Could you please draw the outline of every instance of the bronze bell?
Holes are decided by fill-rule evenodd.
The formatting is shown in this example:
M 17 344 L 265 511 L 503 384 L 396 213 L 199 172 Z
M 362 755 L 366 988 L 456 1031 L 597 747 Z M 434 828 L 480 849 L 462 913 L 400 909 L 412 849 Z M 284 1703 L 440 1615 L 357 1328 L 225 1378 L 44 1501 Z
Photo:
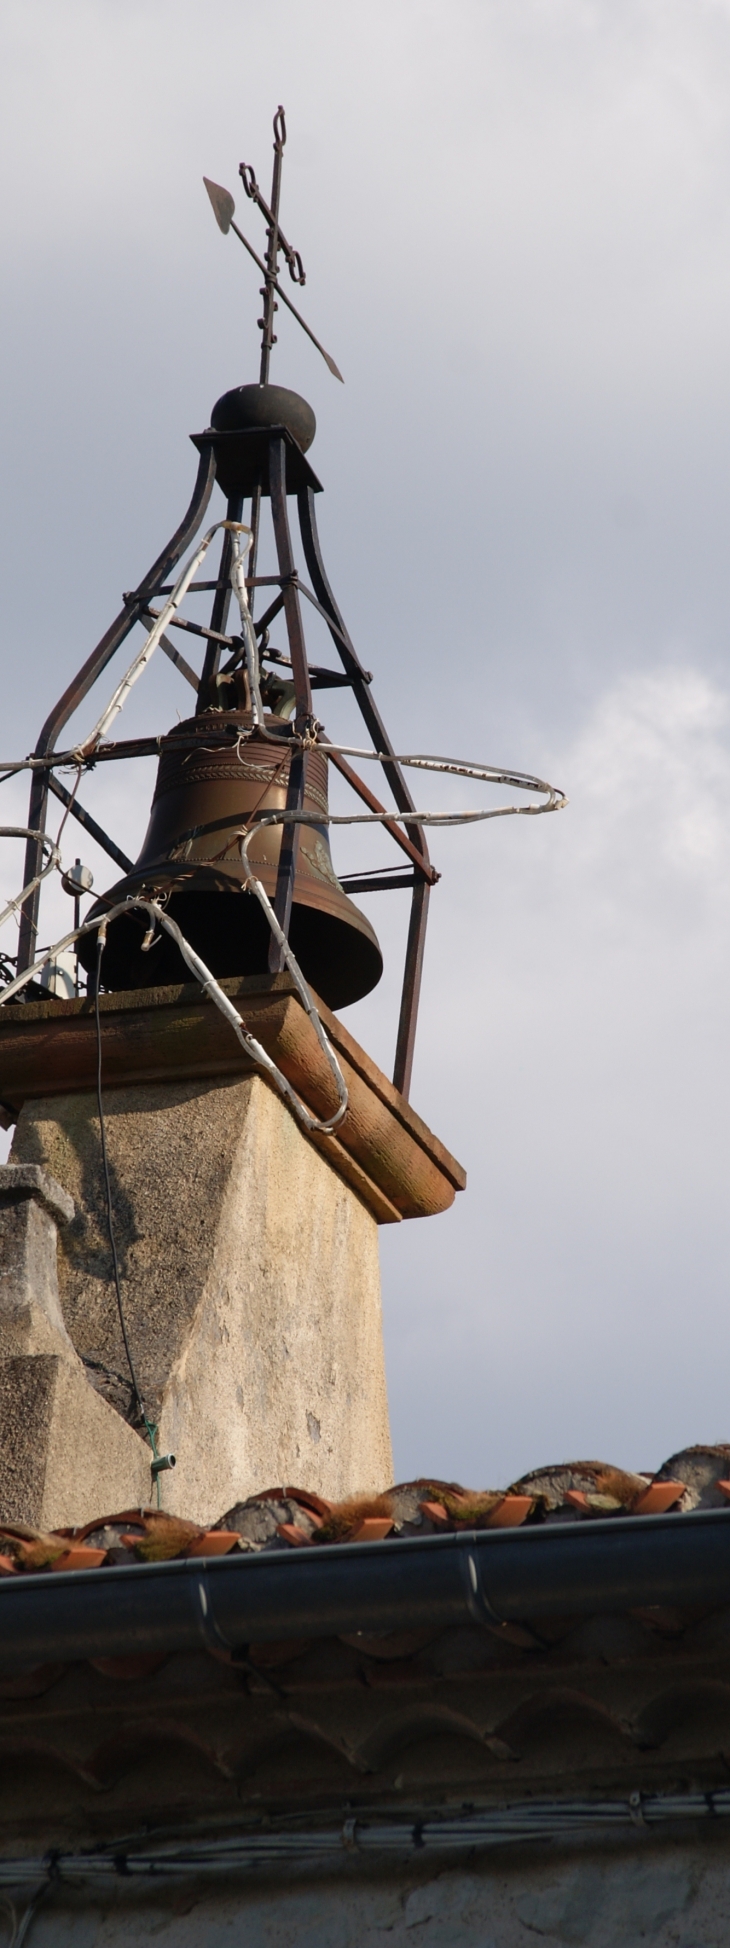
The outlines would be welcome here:
M 176 726 L 163 746 L 147 832 L 135 867 L 97 902 L 87 917 L 92 920 L 133 893 L 158 898 L 217 978 L 266 974 L 271 934 L 265 915 L 255 896 L 244 889 L 238 834 L 255 813 L 285 807 L 292 746 L 289 728 L 280 717 L 266 715 L 265 728 L 275 735 L 276 743 L 253 731 L 251 710 L 209 710 Z M 375 986 L 382 972 L 382 953 L 370 923 L 343 891 L 332 865 L 327 824 L 328 798 L 327 758 L 315 747 L 307 754 L 304 810 L 324 814 L 322 825 L 302 826 L 293 892 L 289 942 L 309 984 L 334 1009 L 358 1000 Z M 160 929 L 152 947 L 142 952 L 148 917 L 135 912 L 117 918 L 110 926 L 102 964 L 102 984 L 109 989 L 132 989 L 187 981 L 191 977 L 171 936 Z M 249 862 L 273 903 L 283 828 L 261 828 L 249 846 Z M 96 965 L 96 934 L 79 942 L 79 956 L 88 971 Z

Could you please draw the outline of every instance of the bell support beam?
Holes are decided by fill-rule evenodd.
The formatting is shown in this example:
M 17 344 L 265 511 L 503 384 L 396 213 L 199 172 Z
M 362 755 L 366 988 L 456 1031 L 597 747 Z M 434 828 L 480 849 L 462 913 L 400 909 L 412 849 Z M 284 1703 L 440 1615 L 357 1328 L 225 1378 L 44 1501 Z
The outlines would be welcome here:
M 330 627 L 330 633 L 346 670 L 350 674 L 361 714 L 377 749 L 385 752 L 392 761 L 384 763 L 383 767 L 399 809 L 404 812 L 415 811 L 410 792 L 392 751 L 392 746 L 369 688 L 328 580 L 319 544 L 314 497 L 311 487 L 298 493 L 298 511 L 305 558 L 314 590 Z M 419 875 L 413 888 L 393 1079 L 395 1085 L 407 1101 L 410 1088 L 420 992 L 430 889 L 427 879 Z M 412 844 L 417 844 L 423 862 L 430 863 L 424 830 L 414 820 L 407 823 L 407 830 Z
M 191 501 L 181 523 L 138 587 L 65 691 L 44 723 L 35 751 L 36 757 L 45 757 L 54 746 L 59 733 L 91 689 L 185 550 L 199 528 L 210 499 L 216 472 L 215 449 L 210 441 L 202 449 Z M 21 908 L 17 972 L 25 972 L 35 957 L 40 891 L 39 886 Z M 28 826 L 39 832 L 45 832 L 49 788 L 47 771 L 43 769 L 33 774 L 28 817 Z M 42 847 L 39 840 L 29 840 L 26 851 L 24 880 L 27 884 L 39 871 Z
M 429 897 L 431 888 L 439 876 L 429 862 L 424 862 L 406 833 L 392 820 L 384 817 L 383 826 L 414 862 L 414 874 L 390 883 L 411 885 L 413 889 L 407 941 L 393 1080 L 405 1100 L 409 1099 L 422 974 Z M 375 811 L 385 810 L 341 754 L 333 752 L 330 760 L 361 798 Z M 379 890 L 376 885 L 363 886 L 359 890 Z
M 310 487 L 298 493 L 298 509 L 304 554 L 316 596 L 343 665 L 350 676 L 359 707 L 376 749 L 387 754 L 383 767 L 398 807 L 402 812 L 413 812 L 415 808 L 409 789 L 393 752 L 393 747 L 367 683 L 364 672 L 329 583 L 323 561 L 317 527 L 314 494 Z M 424 834 L 413 820 L 413 836 L 423 857 L 428 860 L 428 849 Z
M 407 834 L 402 831 L 396 820 L 387 814 L 386 809 L 344 757 L 334 749 L 328 749 L 329 760 L 370 810 L 378 815 L 382 815 L 384 828 L 411 860 L 420 876 L 425 877 L 429 884 L 435 884 L 440 876 L 432 866 L 428 858 L 424 858 Z M 321 742 L 324 748 L 329 748 L 329 741 L 326 735 L 321 735 Z
M 51 772 L 48 776 L 49 789 L 102 850 L 120 866 L 124 873 L 132 871 L 133 863 L 85 809 Z
M 429 901 L 431 888 L 425 879 L 419 878 L 414 886 L 411 904 L 393 1078 L 394 1084 L 407 1102 L 410 1092 L 422 975 Z
M 287 508 L 286 479 L 286 449 L 284 439 L 275 435 L 270 441 L 269 464 L 269 479 L 272 515 L 279 570 L 283 586 L 284 608 L 296 696 L 297 714 L 294 722 L 300 733 L 309 729 L 312 712 L 312 702 L 305 639 L 292 548 Z
M 196 714 L 200 714 L 208 705 L 210 686 L 219 669 L 222 644 L 219 638 L 225 635 L 228 615 L 232 593 L 230 574 L 233 551 L 231 531 L 225 530 L 218 577 L 211 613 L 209 638 L 199 685 Z M 243 497 L 239 491 L 228 497 L 226 519 L 237 523 L 241 520 Z
M 254 625 L 256 636 L 263 636 L 267 628 L 279 613 L 284 604 L 284 595 L 282 590 L 271 603 L 263 615 Z M 254 582 L 249 585 L 253 588 Z
M 286 449 L 284 439 L 274 435 L 269 442 L 269 483 L 272 517 L 279 570 L 282 580 L 283 603 L 296 699 L 295 729 L 302 733 L 310 731 L 312 720 L 312 698 L 303 625 L 298 591 L 295 585 L 295 572 L 287 508 L 286 479 Z M 283 824 L 274 908 L 280 927 L 288 939 L 294 883 L 301 831 L 299 824 Z M 306 778 L 306 752 L 300 749 L 293 754 L 289 771 L 286 811 L 299 811 L 303 807 Z M 269 952 L 269 968 L 272 973 L 281 971 L 284 962 L 281 948 L 272 935 Z

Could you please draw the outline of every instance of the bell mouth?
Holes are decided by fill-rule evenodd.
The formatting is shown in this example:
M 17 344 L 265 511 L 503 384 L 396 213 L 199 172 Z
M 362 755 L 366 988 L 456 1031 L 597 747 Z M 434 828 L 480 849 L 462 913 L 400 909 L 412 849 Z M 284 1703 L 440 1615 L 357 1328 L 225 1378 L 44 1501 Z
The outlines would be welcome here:
M 271 930 L 257 897 L 243 888 L 239 877 L 213 867 L 166 864 L 157 870 L 148 866 L 119 880 L 89 912 L 88 920 L 98 920 L 113 906 L 132 896 L 157 898 L 217 979 L 267 975 Z M 318 886 L 311 900 L 298 874 L 289 930 L 290 946 L 310 987 L 334 1011 L 360 1000 L 378 984 L 384 966 L 377 938 L 368 920 L 337 886 Z M 173 938 L 161 927 L 151 948 L 142 951 L 149 920 L 141 910 L 116 917 L 109 928 L 100 971 L 105 989 L 122 991 L 190 982 L 192 975 Z M 78 944 L 79 959 L 88 973 L 96 968 L 96 932 L 84 935 Z M 276 873 L 270 867 L 251 862 L 272 903 L 276 888 Z

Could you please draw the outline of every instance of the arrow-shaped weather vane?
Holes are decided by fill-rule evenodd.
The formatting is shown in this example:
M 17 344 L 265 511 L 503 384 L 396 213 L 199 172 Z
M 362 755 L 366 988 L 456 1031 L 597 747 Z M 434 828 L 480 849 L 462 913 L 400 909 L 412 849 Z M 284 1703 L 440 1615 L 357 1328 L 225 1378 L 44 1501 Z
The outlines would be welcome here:
M 300 254 L 289 245 L 279 226 L 279 210 L 281 171 L 286 132 L 284 109 L 280 105 L 274 119 L 274 161 L 270 205 L 266 202 L 259 188 L 253 168 L 242 162 L 239 171 L 245 192 L 257 205 L 267 221 L 267 246 L 265 263 L 234 221 L 235 203 L 229 191 L 204 177 L 204 183 L 220 229 L 226 235 L 232 228 L 266 279 L 261 294 L 264 300 L 263 317 L 258 321 L 262 332 L 260 384 L 268 383 L 271 350 L 276 338 L 273 327 L 277 293 L 321 354 L 333 375 L 342 382 L 342 376 L 335 362 L 318 340 L 278 281 L 278 255 L 280 249 L 285 256 L 292 281 L 304 286 L 305 275 Z

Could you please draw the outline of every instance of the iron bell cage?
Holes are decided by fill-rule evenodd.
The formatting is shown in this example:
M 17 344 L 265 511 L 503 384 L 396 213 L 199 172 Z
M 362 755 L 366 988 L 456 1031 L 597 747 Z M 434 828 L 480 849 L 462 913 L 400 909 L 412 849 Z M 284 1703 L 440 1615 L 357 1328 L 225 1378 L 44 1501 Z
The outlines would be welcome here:
M 216 978 L 282 969 L 282 952 L 225 848 L 226 826 L 238 828 L 256 809 L 323 810 L 323 824 L 269 827 L 250 857 L 308 982 L 334 1008 L 367 994 L 379 978 L 383 963 L 375 933 L 351 895 L 394 888 L 410 890 L 410 909 L 393 1078 L 404 1098 L 409 1095 L 430 890 L 437 878 L 409 788 L 327 576 L 317 530 L 316 499 L 322 487 L 306 456 L 316 427 L 312 410 L 298 394 L 268 381 L 277 295 L 288 305 L 339 379 L 340 373 L 280 286 L 277 270 L 282 253 L 294 283 L 305 283 L 301 257 L 286 241 L 278 220 L 285 119 L 281 108 L 274 119 L 274 168 L 270 203 L 265 201 L 250 165 L 241 164 L 242 186 L 267 220 L 266 260 L 262 262 L 233 221 L 234 202 L 227 192 L 205 181 L 220 229 L 235 229 L 264 275 L 261 366 L 258 384 L 236 387 L 218 400 L 206 431 L 192 436 L 200 461 L 189 507 L 171 538 L 48 715 L 35 747 L 28 820 L 24 886 L 40 874 L 49 798 L 54 795 L 124 874 L 87 917 L 138 891 L 164 901 L 194 947 L 201 946 Z M 226 523 L 246 523 L 252 533 L 246 584 L 251 607 L 266 602 L 254 622 L 265 718 L 265 742 L 257 738 L 246 681 L 243 637 L 229 630 L 233 534 L 224 525 L 216 579 L 193 581 L 190 590 L 213 597 L 207 625 L 175 614 L 167 626 L 198 638 L 205 652 L 199 677 L 164 633 L 162 647 L 196 689 L 195 713 L 166 736 L 99 742 L 87 760 L 96 764 L 159 755 L 159 768 L 150 824 L 138 862 L 132 862 L 56 773 L 70 756 L 58 748 L 62 732 L 138 622 L 151 630 L 174 571 L 199 532 L 216 483 L 226 499 Z M 338 881 L 331 864 L 326 816 L 329 763 L 382 823 L 401 855 L 399 867 Z M 313 708 L 313 692 L 343 686 L 352 691 L 394 802 L 393 816 L 340 751 L 330 750 Z M 111 922 L 102 977 L 111 990 L 189 978 L 168 935 L 153 956 L 140 954 L 144 926 L 134 912 Z M 41 887 L 38 883 L 21 905 L 17 973 L 30 969 L 36 952 Z M 341 667 L 316 667 L 308 658 L 303 612 L 308 606 L 324 620 Z M 269 499 L 278 572 L 255 574 L 263 503 Z M 285 624 L 288 656 L 269 646 L 269 630 L 277 617 Z M 79 959 L 94 979 L 95 935 L 78 942 Z M 292 505 L 298 526 L 297 552 L 292 530 Z
M 272 189 L 267 202 L 249 164 L 239 165 L 243 191 L 266 220 L 266 252 L 263 260 L 237 225 L 231 193 L 204 178 L 219 229 L 235 233 L 263 274 L 259 383 L 235 387 L 218 399 L 208 428 L 191 437 L 200 457 L 192 498 L 180 525 L 51 711 L 34 749 L 29 813 L 16 973 L 5 992 L 31 998 L 44 860 L 50 848 L 45 826 L 52 793 L 123 873 L 89 912 L 76 950 L 92 987 L 98 975 L 101 921 L 116 910 L 103 934 L 103 981 L 107 989 L 145 987 L 189 978 L 171 926 L 158 932 L 152 954 L 138 902 L 154 901 L 215 978 L 280 972 L 290 951 L 316 994 L 335 1009 L 368 993 L 380 978 L 383 957 L 371 923 L 353 902 L 353 894 L 404 888 L 411 893 L 393 1080 L 405 1099 L 409 1095 L 430 891 L 439 877 L 430 860 L 423 821 L 447 824 L 562 807 L 565 795 L 535 777 L 447 760 L 398 759 L 326 574 L 317 528 L 316 502 L 321 486 L 307 456 L 315 431 L 314 414 L 301 396 L 269 381 L 277 299 L 293 314 L 338 380 L 342 375 L 279 281 L 280 256 L 296 286 L 306 282 L 302 259 L 281 230 L 279 207 L 286 124 L 281 107 L 275 117 Z M 195 712 L 166 735 L 114 741 L 106 734 L 121 702 L 113 700 L 84 746 L 60 750 L 61 733 L 137 624 L 146 628 L 148 651 L 159 645 L 195 689 Z M 152 755 L 160 760 L 150 820 L 139 858 L 134 863 L 82 805 L 77 790 L 84 768 Z M 394 867 L 336 878 L 329 849 L 328 767 L 334 768 L 385 831 L 401 854 Z M 544 801 L 444 816 L 417 812 L 402 769 L 407 764 L 518 787 Z M 354 696 L 379 765 L 394 805 L 386 808 L 348 760 L 358 753 L 330 742 L 313 709 L 314 692 L 345 686 Z M 312 609 L 325 623 L 340 667 L 314 666 L 308 656 L 303 615 Z M 209 529 L 177 580 L 169 581 L 200 531 L 216 482 L 225 499 L 226 515 Z M 256 573 L 263 502 L 269 500 L 277 573 Z M 207 625 L 180 615 L 179 604 L 187 592 L 213 597 Z M 203 645 L 202 669 L 196 673 L 166 631 L 183 631 Z M 223 540 L 215 579 L 195 578 L 211 538 L 220 529 Z M 288 655 L 271 645 L 269 631 L 276 618 L 284 619 Z M 118 700 L 144 664 L 143 648 L 115 693 Z M 250 892 L 252 882 L 272 905 L 276 929 Z M 234 585 L 238 596 L 241 633 L 228 625 Z M 57 772 L 72 763 L 77 774 L 70 792 Z M 78 896 L 80 882 L 70 872 L 63 882 Z M 296 509 L 299 557 L 292 534 L 291 507 Z

